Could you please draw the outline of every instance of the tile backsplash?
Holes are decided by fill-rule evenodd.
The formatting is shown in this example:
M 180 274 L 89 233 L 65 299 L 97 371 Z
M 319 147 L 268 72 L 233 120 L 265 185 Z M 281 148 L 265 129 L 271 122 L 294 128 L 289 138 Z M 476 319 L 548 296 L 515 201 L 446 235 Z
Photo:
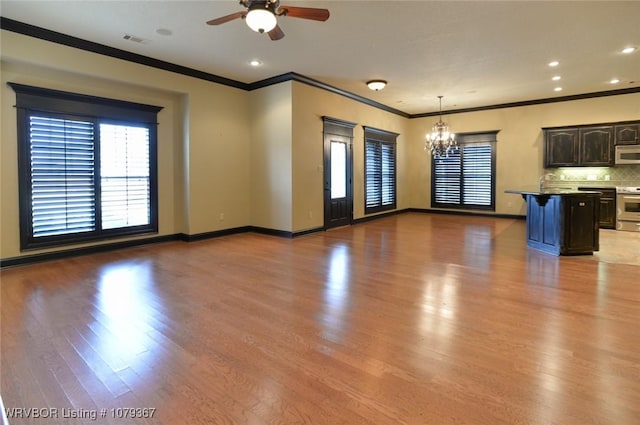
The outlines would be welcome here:
M 574 188 L 580 186 L 640 186 L 640 164 L 622 165 L 614 167 L 573 167 L 545 169 L 545 186 L 552 187 L 569 187 Z

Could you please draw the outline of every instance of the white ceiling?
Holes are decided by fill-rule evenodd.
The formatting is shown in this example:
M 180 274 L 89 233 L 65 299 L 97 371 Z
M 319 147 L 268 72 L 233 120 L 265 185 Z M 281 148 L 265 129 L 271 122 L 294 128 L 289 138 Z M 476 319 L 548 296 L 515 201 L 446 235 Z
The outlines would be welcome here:
M 329 8 L 331 15 L 326 23 L 280 16 L 279 23 L 287 37 L 277 42 L 252 31 L 240 19 L 217 26 L 206 26 L 206 20 L 243 10 L 237 1 L 61 1 L 1 0 L 0 13 L 4 17 L 246 83 L 250 83 L 289 72 L 297 73 L 411 114 L 430 113 L 438 110 L 437 95 L 443 95 L 443 110 L 452 110 L 629 88 L 640 87 L 640 50 L 627 56 L 619 53 L 624 46 L 640 46 L 640 1 L 505 1 L 302 1 L 280 0 L 283 5 Z M 366 80 L 384 78 L 389 84 L 382 92 L 372 92 L 365 85 Z M 124 40 L 124 33 L 145 39 L 141 44 Z M 264 64 L 256 69 L 248 64 L 251 59 L 259 59 Z M 555 70 L 546 65 L 553 59 L 561 62 Z M 169 29 L 172 35 L 159 35 L 157 29 Z M 553 74 L 563 77 L 559 83 L 551 81 Z M 612 78 L 621 79 L 618 85 L 609 84 Z M 564 89 L 560 92 L 553 91 L 556 85 Z

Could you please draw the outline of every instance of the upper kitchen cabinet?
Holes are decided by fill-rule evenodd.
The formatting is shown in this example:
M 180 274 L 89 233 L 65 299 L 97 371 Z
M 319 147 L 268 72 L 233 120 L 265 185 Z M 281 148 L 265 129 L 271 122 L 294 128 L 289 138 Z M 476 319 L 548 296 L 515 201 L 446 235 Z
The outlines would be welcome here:
M 550 129 L 545 131 L 545 145 L 544 156 L 545 168 L 569 166 L 574 166 L 578 165 L 579 157 L 579 149 L 578 128 L 565 128 L 563 129 Z
M 612 166 L 614 162 L 614 126 L 585 126 L 580 127 L 545 129 L 544 168 L 580 166 Z
M 632 124 L 628 125 L 615 125 L 615 144 L 618 145 L 636 144 L 640 144 L 640 124 Z
M 612 166 L 614 163 L 614 149 L 613 126 L 602 126 L 600 127 L 588 127 L 580 128 L 579 132 L 580 140 L 579 165 L 584 166 Z

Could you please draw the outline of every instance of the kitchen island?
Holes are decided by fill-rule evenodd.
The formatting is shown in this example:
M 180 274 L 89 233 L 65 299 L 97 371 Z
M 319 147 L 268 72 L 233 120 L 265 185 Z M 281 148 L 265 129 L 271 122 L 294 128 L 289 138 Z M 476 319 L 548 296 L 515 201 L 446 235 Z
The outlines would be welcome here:
M 527 206 L 526 223 L 526 233 L 527 245 L 532 248 L 556 255 L 590 255 L 599 250 L 599 199 L 602 193 L 595 191 L 582 191 L 567 189 L 515 189 L 505 190 L 505 193 L 520 194 L 525 199 Z

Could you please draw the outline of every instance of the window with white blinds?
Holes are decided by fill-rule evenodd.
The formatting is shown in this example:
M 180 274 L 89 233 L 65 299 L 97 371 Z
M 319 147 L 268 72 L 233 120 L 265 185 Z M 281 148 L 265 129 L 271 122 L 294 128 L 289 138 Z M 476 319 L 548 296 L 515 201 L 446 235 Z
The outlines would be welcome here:
M 150 224 L 149 131 L 146 127 L 140 127 L 106 124 L 100 124 L 100 161 L 102 228 L 109 229 Z
M 448 157 L 432 159 L 432 206 L 440 208 L 461 208 L 489 210 L 495 210 L 495 132 L 486 134 L 462 135 L 459 140 L 459 149 L 450 153 Z
M 493 203 L 493 144 L 468 144 L 463 146 L 462 163 L 462 201 L 465 206 L 478 207 L 492 207 Z
M 157 231 L 157 198 L 156 115 L 161 108 L 26 86 L 10 83 L 16 92 L 18 115 L 20 222 L 21 248 L 28 249 Z
M 433 161 L 433 177 L 432 181 L 433 185 L 432 191 L 436 205 L 459 205 L 461 200 L 461 167 L 461 149 L 450 152 L 448 156 Z
M 397 134 L 370 128 L 365 126 L 365 213 L 373 213 L 388 210 L 392 210 L 396 208 L 396 140 Z
M 32 224 L 33 238 L 39 238 L 49 236 L 94 231 L 96 220 L 94 136 L 94 123 L 59 118 L 31 115 L 29 119 L 29 128 Z

